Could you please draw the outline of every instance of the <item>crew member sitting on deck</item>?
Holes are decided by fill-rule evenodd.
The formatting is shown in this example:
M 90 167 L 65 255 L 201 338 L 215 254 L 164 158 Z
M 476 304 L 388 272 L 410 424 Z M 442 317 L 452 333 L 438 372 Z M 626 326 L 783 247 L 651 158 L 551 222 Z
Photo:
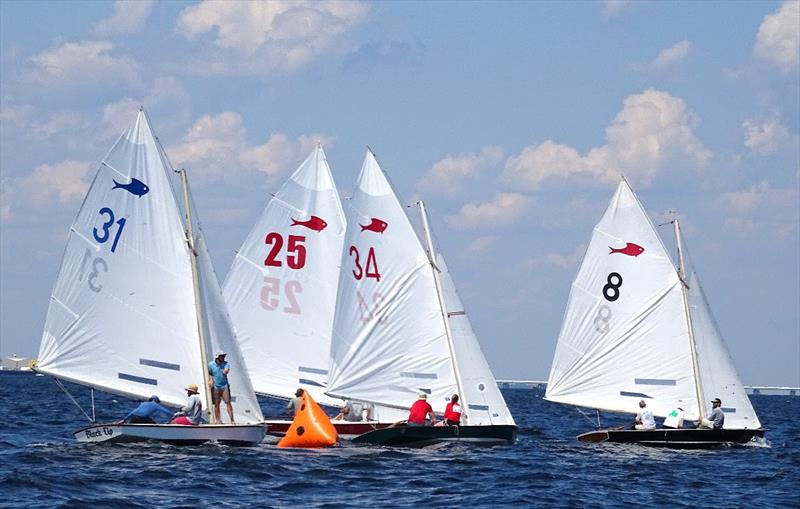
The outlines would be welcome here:
M 431 406 L 427 402 L 427 395 L 424 393 L 420 394 L 418 399 L 411 407 L 409 416 L 407 420 L 407 426 L 426 426 L 435 425 L 436 421 L 435 414 Z M 428 415 L 430 415 L 430 419 L 428 419 Z
M 655 420 L 653 414 L 650 410 L 646 409 L 646 403 L 644 400 L 640 400 L 639 405 L 641 409 L 639 413 L 637 414 L 634 425 L 634 429 L 639 430 L 651 430 L 656 428 Z
M 683 426 L 685 412 L 680 406 L 670 412 L 664 420 L 662 427 L 672 429 L 681 429 Z
M 703 418 L 700 423 L 700 428 L 723 429 L 725 417 L 721 407 L 721 401 L 719 398 L 715 398 L 712 402 L 712 411 L 708 418 Z
M 202 402 L 198 395 L 199 393 L 197 384 L 190 384 L 186 389 L 187 395 L 187 399 L 184 405 L 173 417 L 172 423 L 184 425 L 200 425 L 202 418 Z
M 172 412 L 160 404 L 160 400 L 157 395 L 152 395 L 148 401 L 143 402 L 123 419 L 121 422 L 135 424 L 154 424 L 167 423 L 172 416 Z
M 365 420 L 370 420 L 372 418 L 371 411 L 371 406 L 362 402 L 351 400 L 346 400 L 344 407 L 341 409 L 340 413 L 335 416 L 333 420 L 344 420 L 350 422 L 360 422 Z M 365 418 L 365 412 L 366 414 L 366 419 Z
M 300 407 L 302 395 L 304 394 L 304 390 L 299 387 L 295 393 L 295 397 L 290 399 L 287 405 L 287 411 L 290 416 L 294 417 L 297 413 Z
M 460 424 L 461 415 L 462 411 L 461 406 L 459 402 L 459 396 L 455 393 L 451 398 L 450 402 L 446 406 L 444 414 L 444 422 L 448 425 L 452 426 L 456 426 Z

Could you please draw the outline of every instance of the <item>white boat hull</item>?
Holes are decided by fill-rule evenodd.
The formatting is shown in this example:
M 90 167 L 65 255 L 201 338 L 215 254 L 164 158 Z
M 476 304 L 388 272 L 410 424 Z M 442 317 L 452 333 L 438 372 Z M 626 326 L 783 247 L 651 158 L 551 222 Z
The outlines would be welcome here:
M 92 443 L 126 443 L 148 441 L 157 441 L 177 445 L 198 445 L 212 441 L 227 445 L 255 445 L 262 441 L 266 433 L 266 426 L 262 424 L 233 424 L 189 426 L 173 424 L 112 424 L 95 425 L 75 431 L 74 436 L 79 442 Z

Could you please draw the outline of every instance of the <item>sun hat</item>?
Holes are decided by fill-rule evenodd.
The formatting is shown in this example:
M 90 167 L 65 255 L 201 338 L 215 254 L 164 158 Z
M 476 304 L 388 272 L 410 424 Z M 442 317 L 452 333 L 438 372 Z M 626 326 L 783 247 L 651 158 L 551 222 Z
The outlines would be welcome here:
M 222 350 L 218 350 L 220 351 L 217 351 L 215 358 L 222 357 L 220 356 L 224 356 L 228 355 Z
M 198 386 L 195 384 L 191 384 L 187 386 L 185 390 L 197 394 L 199 393 Z

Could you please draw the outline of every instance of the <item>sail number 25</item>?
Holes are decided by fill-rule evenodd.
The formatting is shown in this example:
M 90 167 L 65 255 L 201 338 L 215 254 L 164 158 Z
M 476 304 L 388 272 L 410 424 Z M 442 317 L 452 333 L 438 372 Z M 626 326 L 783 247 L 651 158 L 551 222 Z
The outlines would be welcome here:
M 352 245 L 349 248 L 349 256 L 354 259 L 355 268 L 351 271 L 356 280 L 360 280 L 364 278 L 375 278 L 379 283 L 381 276 L 377 264 L 374 248 L 370 246 L 367 256 L 365 266 L 362 266 L 361 256 L 357 247 Z
M 306 237 L 298 235 L 289 235 L 286 250 L 286 263 L 289 268 L 296 270 L 301 269 L 305 266 L 306 260 L 306 248 L 304 244 Z M 284 243 L 283 236 L 275 232 L 269 232 L 265 238 L 265 244 L 271 246 L 270 250 L 263 264 L 269 267 L 282 267 L 282 262 L 278 258 Z

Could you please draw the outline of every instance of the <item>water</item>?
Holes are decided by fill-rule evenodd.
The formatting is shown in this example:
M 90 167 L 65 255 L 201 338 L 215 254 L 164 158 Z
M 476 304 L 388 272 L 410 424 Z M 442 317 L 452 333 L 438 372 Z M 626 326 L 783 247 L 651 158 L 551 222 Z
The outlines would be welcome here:
M 797 423 L 800 412 L 800 397 L 754 396 L 752 402 L 768 431 L 765 444 L 708 451 L 671 451 L 634 446 L 581 444 L 573 438 L 593 426 L 574 409 L 542 401 L 540 392 L 528 390 L 507 390 L 503 392 L 519 427 L 519 441 L 513 446 L 479 448 L 450 443 L 421 450 L 347 446 L 318 451 L 280 450 L 269 444 L 242 449 L 220 446 L 178 447 L 154 444 L 98 445 L 76 443 L 70 433 L 87 422 L 50 378 L 19 374 L 0 376 L 0 507 L 208 507 L 380 507 L 537 507 L 542 506 L 565 507 L 799 507 L 800 439 Z M 136 404 L 122 398 L 96 393 L 99 420 L 120 418 Z M 284 404 L 266 399 L 261 401 L 266 414 L 276 415 Z M 72 391 L 89 408 L 88 389 L 73 386 Z M 604 424 L 617 424 L 621 421 L 604 415 Z

